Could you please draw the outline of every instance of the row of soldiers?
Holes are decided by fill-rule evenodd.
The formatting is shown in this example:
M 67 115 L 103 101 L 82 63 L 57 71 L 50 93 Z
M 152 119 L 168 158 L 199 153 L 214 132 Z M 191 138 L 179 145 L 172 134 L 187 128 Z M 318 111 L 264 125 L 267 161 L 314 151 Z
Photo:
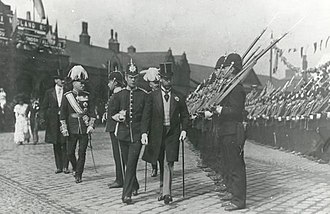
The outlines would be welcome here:
M 262 118 L 266 120 L 273 119 L 280 121 L 289 120 L 314 119 L 315 118 L 327 117 L 327 112 L 330 111 L 330 86 L 329 82 L 330 80 L 329 75 L 325 73 L 317 78 L 305 81 L 302 77 L 297 84 L 293 86 L 293 90 L 291 92 L 287 92 L 287 88 L 292 84 L 292 79 L 283 86 L 276 89 L 269 84 L 263 90 L 259 95 L 256 91 L 252 91 L 247 95 L 246 108 L 248 112 L 248 119 L 255 120 L 258 118 Z

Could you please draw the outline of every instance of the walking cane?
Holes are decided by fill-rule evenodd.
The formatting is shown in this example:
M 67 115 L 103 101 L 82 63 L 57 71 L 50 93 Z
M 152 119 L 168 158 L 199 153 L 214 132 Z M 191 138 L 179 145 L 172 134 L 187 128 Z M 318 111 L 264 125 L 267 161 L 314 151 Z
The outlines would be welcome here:
M 183 194 L 182 192 L 184 198 L 185 196 L 185 184 L 184 169 L 184 140 L 181 140 L 182 146 L 182 177 L 183 181 L 182 179 L 183 185 Z
M 94 167 L 96 174 L 97 172 L 94 156 L 93 153 L 92 141 L 91 138 L 91 134 L 88 134 L 89 147 L 90 147 L 91 154 Z
M 147 161 L 145 161 L 145 189 L 144 189 L 146 193 L 147 183 Z

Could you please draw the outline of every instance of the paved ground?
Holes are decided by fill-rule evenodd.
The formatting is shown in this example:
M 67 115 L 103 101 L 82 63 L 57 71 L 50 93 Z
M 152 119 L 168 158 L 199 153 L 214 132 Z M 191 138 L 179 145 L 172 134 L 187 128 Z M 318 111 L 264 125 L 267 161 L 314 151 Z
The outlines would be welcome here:
M 220 205 L 213 182 L 206 173 L 197 167 L 198 156 L 190 145 L 185 145 L 186 198 L 182 198 L 182 185 L 181 162 L 176 164 L 174 179 L 174 203 L 167 206 L 157 200 L 158 178 L 150 178 L 151 168 L 148 164 L 148 181 L 147 191 L 144 192 L 144 164 L 141 160 L 138 166 L 138 177 L 141 187 L 139 196 L 133 197 L 134 205 L 124 205 L 121 201 L 121 189 L 108 189 L 106 185 L 114 179 L 112 154 L 108 135 L 101 128 L 93 135 L 94 153 L 98 174 L 94 170 L 90 152 L 87 152 L 86 169 L 83 175 L 83 183 L 75 184 L 72 175 L 54 174 L 54 164 L 52 146 L 47 144 L 29 145 L 16 146 L 13 142 L 13 133 L 0 133 L 0 213 L 227 213 Z M 247 141 L 246 152 L 247 176 L 248 180 L 247 209 L 231 213 L 330 213 L 330 165 L 326 164 L 322 165 L 299 156 L 252 143 Z M 42 142 L 44 133 L 40 132 Z

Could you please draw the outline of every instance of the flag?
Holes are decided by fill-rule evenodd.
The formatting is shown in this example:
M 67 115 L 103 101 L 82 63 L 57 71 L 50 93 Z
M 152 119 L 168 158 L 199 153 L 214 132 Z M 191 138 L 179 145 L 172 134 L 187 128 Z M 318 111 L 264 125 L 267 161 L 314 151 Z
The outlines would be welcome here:
M 300 52 L 301 57 L 303 57 L 303 49 L 305 48 L 301 47 Z
M 15 11 L 13 15 L 12 22 L 12 35 L 15 33 L 18 25 L 17 11 L 15 8 Z
M 327 48 L 329 37 L 330 39 L 330 36 L 328 36 L 328 39 L 327 37 L 325 47 Z
M 320 51 L 322 48 L 322 44 L 323 40 L 321 40 L 320 43 Z
M 59 45 L 58 44 L 58 27 L 57 22 L 56 20 L 55 32 L 54 30 L 55 40 L 55 46 Z
M 48 18 L 47 17 L 46 24 L 46 37 L 48 44 L 52 44 L 52 30 L 50 25 L 49 24 Z
M 316 52 L 317 46 L 317 42 L 314 42 L 314 54 Z
M 37 11 L 37 12 L 39 15 L 41 19 L 45 19 L 46 18 L 45 16 L 45 12 L 44 7 L 42 1 L 43 0 L 33 0 L 33 3 L 34 7 Z

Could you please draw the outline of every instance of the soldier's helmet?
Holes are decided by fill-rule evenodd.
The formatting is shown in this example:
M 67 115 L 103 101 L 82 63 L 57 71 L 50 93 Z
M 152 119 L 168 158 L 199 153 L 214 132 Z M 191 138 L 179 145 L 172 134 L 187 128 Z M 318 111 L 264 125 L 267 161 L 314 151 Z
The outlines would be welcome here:
M 160 64 L 160 77 L 164 78 L 168 78 L 168 79 L 172 77 L 174 73 L 173 72 L 173 64 L 171 62 L 168 62 Z
M 143 78 L 145 81 L 150 82 L 155 82 L 159 81 L 160 77 L 159 69 L 158 69 L 154 67 L 150 67 L 148 70 L 144 70 L 140 72 L 140 73 L 144 75 Z
M 68 77 L 69 77 L 71 82 L 75 81 L 86 82 L 88 81 L 88 74 L 86 70 L 80 65 L 75 65 L 77 66 L 72 67 L 67 76 Z
M 217 61 L 215 67 L 215 69 L 219 69 L 223 68 L 223 65 L 225 61 L 225 56 L 221 56 Z
M 138 69 L 136 65 L 134 64 L 132 58 L 126 69 L 126 75 L 132 76 L 135 77 L 139 75 Z
M 122 85 L 124 85 L 124 79 L 122 73 L 119 71 L 114 71 L 110 73 L 108 77 L 108 80 L 113 80 L 117 82 Z
M 231 66 L 233 63 L 233 67 L 236 69 L 233 72 L 233 74 L 235 74 L 239 73 L 242 69 L 243 65 L 242 64 L 242 59 L 240 55 L 236 53 L 233 53 L 229 54 L 225 60 L 224 65 L 222 66 L 226 67 Z

